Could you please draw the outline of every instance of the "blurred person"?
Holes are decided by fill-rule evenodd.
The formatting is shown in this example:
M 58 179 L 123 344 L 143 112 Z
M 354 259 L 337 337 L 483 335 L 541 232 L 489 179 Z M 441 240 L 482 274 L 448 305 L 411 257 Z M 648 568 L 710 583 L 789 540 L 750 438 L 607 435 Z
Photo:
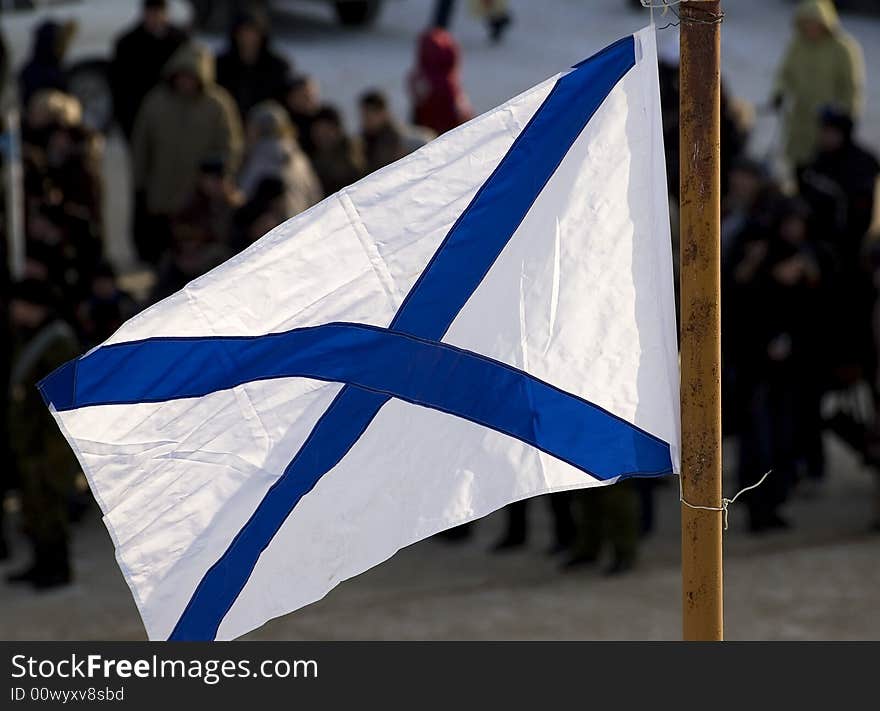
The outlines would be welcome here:
M 45 153 L 51 131 L 58 127 L 82 126 L 82 108 L 78 98 L 56 89 L 42 89 L 33 94 L 25 108 L 22 130 L 23 149 L 26 154 L 34 148 Z
M 875 471 L 875 489 L 873 497 L 873 501 L 872 510 L 873 520 L 870 527 L 870 530 L 875 533 L 880 533 L 880 473 Z
M 721 95 L 720 146 L 721 191 L 723 196 L 728 191 L 731 168 L 736 161 L 745 155 L 749 137 L 754 121 L 754 111 L 752 106 L 743 100 L 732 97 L 726 92 L 726 83 L 722 81 Z
M 294 75 L 286 81 L 282 93 L 282 103 L 297 131 L 297 138 L 303 151 L 308 155 L 312 155 L 314 148 L 311 138 L 311 127 L 313 120 L 320 108 L 320 89 L 316 80 L 312 77 L 305 75 Z
M 330 195 L 355 182 L 366 174 L 366 163 L 361 143 L 345 132 L 341 116 L 338 110 L 333 106 L 325 105 L 315 115 L 311 129 L 311 137 L 314 148 L 312 162 L 316 173 L 320 181 L 325 195 Z
M 499 42 L 512 20 L 507 0 L 471 0 L 470 6 L 473 14 L 486 23 L 490 39 L 494 42 Z M 434 8 L 431 27 L 446 29 L 450 27 L 453 13 L 455 8 L 455 0 L 436 0 Z
M 872 469 L 875 480 L 875 486 L 872 530 L 880 532 L 880 415 L 880 364 L 877 357 L 880 352 L 880 209 L 874 219 L 866 241 L 865 256 L 874 288 L 874 300 L 872 312 L 871 335 L 873 342 L 874 370 L 866 375 L 872 391 L 873 399 L 873 411 L 868 413 L 867 418 L 858 406 L 848 411 L 836 412 L 833 417 L 826 421 L 830 429 L 855 450 L 863 454 L 866 464 Z
M 41 205 L 27 214 L 27 228 L 24 267 L 24 278 L 41 280 L 57 285 L 63 284 L 64 273 L 67 268 L 65 258 L 63 245 L 64 231 L 57 218 L 59 211 L 49 206 Z
M 748 327 L 740 333 L 743 340 L 738 388 L 742 388 L 745 405 L 740 431 L 739 482 L 742 487 L 752 484 L 771 468 L 774 474 L 748 497 L 750 531 L 757 533 L 790 526 L 778 511 L 800 475 L 819 477 L 824 463 L 821 435 L 820 401 L 826 365 L 824 342 L 829 316 L 824 288 L 831 259 L 811 231 L 809 206 L 801 200 L 788 198 L 780 204 L 772 230 L 742 244 L 732 272 L 736 290 L 732 296 L 748 316 Z
M 843 405 L 867 383 L 873 392 L 875 403 L 880 402 L 880 394 L 876 382 L 878 359 L 874 330 L 877 295 L 876 277 L 872 267 L 872 250 L 868 234 L 877 212 L 877 195 L 880 163 L 875 155 L 855 142 L 853 119 L 843 112 L 828 106 L 821 114 L 816 159 L 801 173 L 801 193 L 819 215 L 819 223 L 823 238 L 835 255 L 836 266 L 829 307 L 834 316 L 826 332 L 831 370 L 830 388 L 840 396 L 833 399 Z M 871 462 L 875 461 L 873 454 L 877 437 L 876 429 L 858 408 L 839 407 L 830 415 L 826 413 L 826 426 Z
M 90 348 L 98 345 L 111 336 L 122 324 L 136 313 L 137 309 L 134 299 L 126 292 L 119 288 L 113 267 L 107 262 L 101 261 L 93 270 L 89 286 L 89 292 L 84 301 L 79 304 L 77 311 L 77 319 L 83 345 Z
M 198 182 L 195 191 L 188 202 L 177 215 L 178 220 L 203 225 L 206 230 L 206 237 L 209 242 L 230 246 L 232 242 L 234 214 L 244 202 L 244 198 L 227 171 L 224 162 L 219 159 L 210 159 L 202 162 L 200 166 Z
M 46 269 L 46 277 L 62 294 L 64 301 L 59 306 L 59 311 L 65 318 L 72 318 L 75 305 L 88 289 L 88 285 L 93 270 L 100 260 L 101 245 L 92 231 L 89 220 L 80 215 L 69 213 L 63 205 L 43 202 L 28 212 L 26 223 L 26 251 L 32 259 L 31 269 Z
M 206 273 L 226 260 L 231 254 L 229 247 L 216 242 L 211 239 L 209 227 L 199 222 L 194 222 L 179 214 L 170 220 L 171 234 L 171 247 L 164 254 L 157 268 L 157 276 L 147 302 L 153 304 L 179 291 L 190 282 Z
M 43 89 L 34 94 L 27 107 L 22 132 L 22 148 L 26 209 L 29 214 L 45 205 L 60 206 L 63 211 L 88 223 L 92 235 L 100 242 L 102 235 L 103 213 L 103 192 L 101 170 L 103 142 L 99 135 L 83 126 L 81 106 L 76 98 L 59 91 Z
M 78 354 L 78 347 L 72 328 L 58 317 L 55 307 L 56 298 L 49 283 L 27 279 L 13 286 L 10 311 L 14 332 L 9 421 L 11 440 L 20 476 L 23 528 L 33 547 L 32 562 L 25 568 L 6 577 L 9 582 L 26 582 L 41 590 L 68 584 L 72 578 L 69 553 L 68 502 L 74 488 L 76 462 L 36 387 L 39 380 Z
M 361 132 L 368 172 L 373 172 L 409 154 L 427 143 L 433 136 L 415 127 L 407 127 L 400 124 L 391 113 L 387 97 L 378 90 L 369 90 L 360 97 Z
M 782 197 L 780 188 L 771 178 L 768 166 L 746 157 L 740 157 L 732 165 L 729 173 L 728 188 L 722 199 L 721 238 L 721 259 L 722 383 L 724 403 L 723 426 L 725 435 L 737 434 L 744 419 L 748 403 L 747 393 L 739 384 L 744 374 L 742 369 L 748 360 L 745 350 L 749 342 L 752 325 L 752 304 L 739 298 L 734 273 L 741 259 L 743 246 L 766 241 L 773 227 Z
M 458 44 L 448 31 L 437 28 L 424 32 L 419 40 L 416 66 L 409 78 L 409 89 L 413 107 L 413 123 L 430 129 L 436 133 L 441 134 L 465 122 L 474 116 L 468 99 L 461 88 L 459 70 L 461 52 Z
M 499 43 L 512 21 L 508 0 L 471 0 L 471 11 L 479 18 L 485 22 L 489 35 L 490 40 L 494 43 Z
M 103 187 L 102 164 L 103 142 L 98 135 L 81 125 L 77 126 L 56 126 L 50 134 L 46 148 L 45 182 L 44 188 L 48 193 L 47 197 L 50 201 L 61 205 L 68 214 L 85 220 L 94 238 L 100 243 L 103 233 Z
M 116 118 L 126 138 L 130 140 L 138 111 L 146 95 L 160 80 L 163 68 L 171 57 L 187 39 L 187 33 L 171 23 L 168 14 L 167 0 L 143 0 L 142 13 L 137 23 L 118 38 L 115 45 L 109 76 Z
M 7 493 L 13 486 L 13 482 L 17 479 L 15 468 L 15 461 L 12 455 L 9 427 L 9 414 L 10 394 L 8 388 L 4 388 L 0 400 L 0 456 L 5 465 L 0 469 L 0 562 L 4 561 L 12 555 L 8 542 L 5 521 L 5 501 Z M 0 271 L 0 341 L 4 344 L 0 352 L 0 382 L 8 383 L 11 371 L 11 353 L 12 331 L 9 310 L 10 282 L 8 266 Z M 0 253 L 6 265 L 6 247 L 5 240 L 0 243 Z
M 775 216 L 775 210 L 781 197 L 780 191 L 771 178 L 769 168 L 762 163 L 748 157 L 738 157 L 732 163 L 728 177 L 728 186 L 722 197 L 721 234 L 722 270 L 729 266 L 733 254 L 739 244 L 754 234 L 766 232 Z
M 785 126 L 786 156 L 793 170 L 799 171 L 812 159 L 817 146 L 818 128 L 815 118 L 823 106 L 831 105 L 853 117 L 858 116 L 863 101 L 864 79 L 864 65 L 861 47 L 853 37 L 843 31 L 835 8 L 831 0 L 802 0 L 795 14 L 795 33 L 789 44 L 776 77 L 774 106 L 786 105 Z
M 604 572 L 610 576 L 629 572 L 636 564 L 639 536 L 639 498 L 633 482 L 626 480 L 610 486 L 598 486 L 573 492 L 577 530 L 570 557 L 563 565 L 563 570 L 573 570 L 597 563 L 604 547 L 610 545 L 612 557 Z
M 63 64 L 65 56 L 76 30 L 76 24 L 72 22 L 59 23 L 52 20 L 46 20 L 35 29 L 31 54 L 19 74 L 19 100 L 23 106 L 27 106 L 35 93 L 43 89 L 67 90 L 67 78 Z
M 664 486 L 665 482 L 657 478 L 651 477 L 639 477 L 634 480 L 633 484 L 637 494 L 639 515 L 638 532 L 640 537 L 647 537 L 655 531 L 656 525 L 656 500 L 655 491 L 658 486 Z
M 451 24 L 452 15 L 455 8 L 455 0 L 435 0 L 431 23 L 431 27 L 436 27 L 444 29 L 448 29 Z
M 247 146 L 241 170 L 238 175 L 237 183 L 246 200 L 253 197 L 260 182 L 266 178 L 273 177 L 281 180 L 285 189 L 285 218 L 297 215 L 321 200 L 323 195 L 319 181 L 308 158 L 298 144 L 293 126 L 283 107 L 274 101 L 266 101 L 255 106 L 248 115 L 246 130 Z
M 200 165 L 205 159 L 220 158 L 232 173 L 239 164 L 242 147 L 242 131 L 237 109 L 230 95 L 214 82 L 214 61 L 208 50 L 196 43 L 187 43 L 180 47 L 163 70 L 164 81 L 148 93 L 137 116 L 132 139 L 133 175 L 136 194 L 135 207 L 135 244 L 142 261 L 156 265 L 170 242 L 170 220 L 184 205 L 196 187 Z
M 79 216 L 89 222 L 96 236 L 101 235 L 103 191 L 101 169 L 104 139 L 96 132 L 83 126 L 81 105 L 77 98 L 56 90 L 41 90 L 33 95 L 26 111 L 22 131 L 22 154 L 27 206 L 38 207 L 43 203 L 61 206 L 70 214 Z
M 278 99 L 283 95 L 287 80 L 291 72 L 291 65 L 286 59 L 272 49 L 265 15 L 256 9 L 238 11 L 230 29 L 227 48 L 217 59 L 217 82 L 227 90 L 236 102 L 242 117 L 246 117 L 254 106 L 266 100 Z
M 821 115 L 816 158 L 802 172 L 801 193 L 817 211 L 822 207 L 827 211 L 821 224 L 826 233 L 822 235 L 835 254 L 838 266 L 832 308 L 836 315 L 829 334 L 839 381 L 847 370 L 853 378 L 871 380 L 876 366 L 876 355 L 871 330 L 873 305 L 876 297 L 872 276 L 864 261 L 866 237 L 875 214 L 880 166 L 877 156 L 855 142 L 853 137 L 854 125 L 850 115 L 828 106 Z
M 676 206 L 678 201 L 680 176 L 679 178 L 680 101 L 679 34 L 677 28 L 671 27 L 666 31 L 658 33 L 657 42 L 659 84 L 664 147 L 667 177 L 667 188 Z
M 10 57 L 5 36 L 0 30 L 0 96 L 4 96 L 9 77 L 10 69 Z
M 836 192 L 844 200 L 839 210 L 842 214 L 841 233 L 835 244 L 845 262 L 852 264 L 860 260 L 864 241 L 874 217 L 880 164 L 877 155 L 854 140 L 854 121 L 851 115 L 830 105 L 821 111 L 817 141 L 817 151 L 813 161 L 807 166 L 802 182 L 802 192 L 810 193 L 810 186 L 829 184 L 837 188 Z
M 258 183 L 252 196 L 236 211 L 233 221 L 233 250 L 238 251 L 246 248 L 287 219 L 286 187 L 282 179 L 273 176 L 264 178 Z

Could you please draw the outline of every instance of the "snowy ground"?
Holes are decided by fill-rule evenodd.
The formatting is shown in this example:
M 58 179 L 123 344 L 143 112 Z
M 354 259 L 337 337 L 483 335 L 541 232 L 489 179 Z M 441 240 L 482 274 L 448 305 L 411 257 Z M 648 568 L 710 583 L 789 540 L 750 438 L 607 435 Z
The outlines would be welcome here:
M 504 514 L 494 514 L 478 523 L 475 539 L 458 546 L 431 539 L 402 550 L 388 562 L 336 588 L 323 601 L 271 622 L 247 637 L 253 639 L 329 640 L 338 639 L 440 640 L 445 639 L 677 639 L 680 634 L 679 539 L 677 489 L 673 480 L 657 491 L 658 531 L 642 546 L 640 567 L 628 576 L 610 579 L 593 570 L 575 574 L 558 572 L 559 561 L 543 554 L 549 543 L 548 509 L 541 500 L 530 507 L 534 534 L 527 550 L 496 556 L 486 551 L 503 529 Z M 830 478 L 820 496 L 795 498 L 785 510 L 797 527 L 787 532 L 755 539 L 744 532 L 745 512 L 741 507 L 731 511 L 731 529 L 725 536 L 726 637 L 732 639 L 814 640 L 819 639 L 880 639 L 880 535 L 866 533 L 874 486 L 869 474 L 832 440 Z M 114 560 L 112 546 L 97 514 L 76 529 L 76 583 L 68 589 L 36 595 L 25 589 L 0 585 L 0 639 L 141 639 L 144 635 L 132 598 Z M 0 568 L 1 574 L 24 561 L 23 542 L 18 539 L 16 560 Z M 733 477 L 728 478 L 727 492 L 734 487 Z
M 503 518 L 496 514 L 478 525 L 476 540 L 456 548 L 432 540 L 407 548 L 384 565 L 340 586 L 323 601 L 265 626 L 251 637 L 263 639 L 672 639 L 679 635 L 678 528 L 677 490 L 672 486 L 659 490 L 659 529 L 642 550 L 642 565 L 632 576 L 607 580 L 595 572 L 563 576 L 542 552 L 548 543 L 545 506 L 533 505 L 536 538 L 525 552 L 490 557 L 485 550 L 501 529 Z M 725 540 L 727 636 L 733 639 L 880 639 L 880 537 L 866 534 L 874 482 L 842 449 L 833 448 L 828 486 L 820 497 L 794 499 L 787 512 L 798 525 L 795 531 L 755 540 L 743 532 L 743 511 L 735 511 Z M 512 0 L 517 22 L 504 45 L 493 48 L 463 1 L 453 27 L 465 50 L 463 82 L 477 111 L 485 110 L 647 23 L 649 14 L 632 12 L 624 0 Z M 366 87 L 386 88 L 402 116 L 407 110 L 403 81 L 411 63 L 415 38 L 431 13 L 428 0 L 389 0 L 375 28 L 362 32 L 341 31 L 320 4 L 290 3 L 294 11 L 275 22 L 281 44 L 302 70 L 319 78 L 326 100 L 338 103 L 353 121 L 357 95 Z M 95 515 L 76 531 L 77 583 L 69 589 L 39 596 L 0 584 L 0 638 L 139 638 L 144 634 L 133 603 L 113 558 L 112 545 Z M 789 32 L 790 5 L 780 0 L 728 0 L 724 28 L 724 73 L 730 92 L 759 105 L 768 98 L 774 70 Z M 108 224 L 116 237 L 109 247 L 120 265 L 132 263 L 124 228 L 128 207 L 124 147 L 112 138 L 107 153 Z M 880 21 L 846 16 L 846 27 L 862 41 L 869 70 L 868 102 L 862 135 L 880 148 L 880 91 L 869 72 L 880 65 Z M 757 150 L 763 151 L 772 136 L 772 121 L 761 121 Z M 665 30 L 662 35 L 674 43 L 674 30 Z M 24 560 L 21 540 L 15 564 Z

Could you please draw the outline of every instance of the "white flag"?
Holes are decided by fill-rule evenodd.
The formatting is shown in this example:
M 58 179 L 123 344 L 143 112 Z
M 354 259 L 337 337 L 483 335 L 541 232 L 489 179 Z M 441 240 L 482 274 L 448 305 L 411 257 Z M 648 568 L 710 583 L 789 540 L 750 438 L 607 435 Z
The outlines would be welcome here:
M 151 639 L 230 639 L 322 597 L 337 584 L 387 559 L 402 547 L 528 496 L 611 483 L 622 477 L 665 475 L 679 470 L 678 371 L 669 228 L 654 34 L 646 28 L 287 221 L 237 256 L 128 322 L 109 341 L 51 374 L 40 387 L 87 475 L 116 547 L 117 557 Z

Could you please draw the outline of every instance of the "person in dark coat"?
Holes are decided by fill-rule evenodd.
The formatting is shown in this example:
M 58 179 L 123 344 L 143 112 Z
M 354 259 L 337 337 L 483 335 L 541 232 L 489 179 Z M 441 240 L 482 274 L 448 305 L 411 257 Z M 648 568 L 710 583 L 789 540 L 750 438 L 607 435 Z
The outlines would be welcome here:
M 189 201 L 175 217 L 177 223 L 196 224 L 205 230 L 206 243 L 223 245 L 227 247 L 232 243 L 235 212 L 244 204 L 244 198 L 226 169 L 224 162 L 219 159 L 209 159 L 202 162 L 197 185 L 193 194 Z
M 187 39 L 186 32 L 172 24 L 168 17 L 167 0 L 143 0 L 143 11 L 140 21 L 117 40 L 110 68 L 110 81 L 116 118 L 127 139 L 131 137 L 136 116 L 144 97 L 160 80 L 163 67 L 175 52 Z
M 729 174 L 728 189 L 722 200 L 721 239 L 721 279 L 722 297 L 721 301 L 722 377 L 722 389 L 725 406 L 723 412 L 723 426 L 725 435 L 737 434 L 738 429 L 746 417 L 747 393 L 741 384 L 745 359 L 743 350 L 749 343 L 753 327 L 753 305 L 746 299 L 741 299 L 734 273 L 750 244 L 766 242 L 773 228 L 782 196 L 780 187 L 771 179 L 768 168 L 762 163 L 746 158 L 739 158 L 733 164 Z
M 287 189 L 283 180 L 277 176 L 269 176 L 262 179 L 256 187 L 253 195 L 236 212 L 233 219 L 233 250 L 238 251 L 246 248 L 289 217 L 287 209 Z
M 34 94 L 43 89 L 56 89 L 64 92 L 67 87 L 67 80 L 63 64 L 65 55 L 76 29 L 75 22 L 61 23 L 49 20 L 39 25 L 35 31 L 31 55 L 19 74 L 19 98 L 22 105 L 26 107 Z
M 499 43 L 513 18 L 508 8 L 508 0 L 471 0 L 471 8 L 475 15 L 485 21 L 490 40 L 494 43 Z M 456 4 L 454 0 L 436 0 L 432 15 L 432 26 L 446 29 L 450 27 Z M 640 0 L 632 0 L 638 3 Z
M 86 293 L 94 266 L 100 261 L 101 245 L 92 231 L 89 220 L 70 211 L 63 205 L 44 202 L 28 211 L 26 223 L 27 254 L 39 260 L 47 271 L 45 279 L 64 291 L 65 301 L 59 305 L 59 312 L 71 320 L 78 299 Z
M 93 270 L 89 292 L 78 308 L 77 319 L 83 346 L 94 347 L 106 340 L 127 320 L 138 312 L 134 299 L 118 286 L 114 269 L 108 262 L 101 261 Z
M 458 44 L 449 32 L 440 28 L 434 28 L 423 33 L 419 41 L 416 66 L 410 76 L 409 86 L 413 109 L 412 117 L 413 123 L 430 129 L 436 133 L 441 134 L 458 126 L 474 116 L 468 99 L 460 85 L 459 69 L 461 52 Z
M 316 79 L 306 75 L 296 75 L 287 79 L 282 92 L 282 104 L 286 110 L 297 132 L 297 139 L 302 149 L 308 156 L 312 158 L 314 147 L 311 141 L 311 126 L 315 116 L 320 108 L 320 89 Z
M 84 126 L 57 126 L 50 134 L 46 150 L 46 162 L 44 174 L 44 192 L 47 199 L 61 204 L 67 213 L 85 221 L 96 240 L 101 241 L 103 233 L 103 178 L 101 172 L 103 145 L 101 138 Z
M 387 98 L 381 91 L 369 90 L 362 95 L 360 101 L 361 131 L 368 171 L 373 172 L 405 156 L 424 145 L 434 136 L 429 132 L 421 131 L 416 127 L 406 127 L 396 120 L 391 112 Z
M 355 182 L 366 174 L 366 163 L 360 141 L 346 134 L 339 111 L 333 106 L 325 105 L 316 114 L 312 123 L 311 134 L 314 151 L 312 162 L 322 186 L 325 195 L 330 195 Z
M 750 492 L 747 501 L 752 533 L 789 526 L 778 510 L 799 475 L 817 475 L 822 467 L 820 400 L 825 367 L 823 349 L 828 320 L 826 283 L 831 264 L 827 251 L 812 233 L 809 206 L 799 199 L 781 201 L 772 230 L 742 244 L 731 273 L 736 287 L 735 296 L 743 313 L 748 315 L 748 328 L 741 331 L 739 388 L 743 390 L 745 403 L 740 437 L 739 484 L 744 487 L 753 484 L 769 469 L 774 472 L 760 488 Z
M 836 224 L 840 231 L 834 246 L 846 263 L 852 264 L 858 261 L 864 238 L 871 224 L 874 213 L 877 184 L 880 177 L 880 161 L 877 156 L 856 142 L 854 138 L 854 121 L 848 113 L 832 106 L 824 107 L 819 119 L 819 127 L 816 156 L 802 174 L 801 191 L 807 200 L 815 199 L 820 202 L 823 192 L 831 198 L 832 208 L 842 219 Z
M 27 279 L 13 286 L 10 310 L 14 331 L 12 371 L 10 381 L 10 437 L 20 473 L 23 527 L 33 547 L 33 559 L 28 566 L 7 576 L 7 582 L 29 583 L 40 590 L 69 584 L 72 576 L 69 555 L 69 500 L 74 488 L 76 465 L 74 457 L 37 390 L 35 383 L 77 355 L 78 347 L 73 330 L 57 315 L 55 294 L 48 283 Z
M 877 355 L 873 332 L 876 321 L 876 277 L 865 258 L 867 237 L 875 212 L 875 197 L 880 176 L 880 163 L 875 155 L 855 142 L 853 119 L 846 112 L 827 106 L 820 116 L 816 157 L 800 174 L 801 193 L 817 215 L 820 235 L 834 254 L 837 268 L 830 296 L 829 310 L 835 315 L 828 325 L 826 340 L 832 367 L 831 388 L 845 390 L 863 381 L 874 383 L 877 366 Z M 846 441 L 850 441 L 841 425 L 848 421 L 839 413 L 827 423 Z
M 155 303 L 177 292 L 193 280 L 201 276 L 220 264 L 231 256 L 231 251 L 227 246 L 213 241 L 210 225 L 204 223 L 191 221 L 185 213 L 173 217 L 170 222 L 172 239 L 171 248 L 164 253 L 157 269 L 157 278 L 148 298 L 148 303 Z
M 291 65 L 286 59 L 272 49 L 265 17 L 256 10 L 240 11 L 231 26 L 227 49 L 218 57 L 216 65 L 217 82 L 231 94 L 237 105 L 242 117 L 246 117 L 252 108 L 263 101 L 278 99 L 283 95 L 286 83 L 291 72 Z
M 4 35 L 0 31 L 0 96 L 5 92 L 10 66 L 10 56 L 7 47 Z

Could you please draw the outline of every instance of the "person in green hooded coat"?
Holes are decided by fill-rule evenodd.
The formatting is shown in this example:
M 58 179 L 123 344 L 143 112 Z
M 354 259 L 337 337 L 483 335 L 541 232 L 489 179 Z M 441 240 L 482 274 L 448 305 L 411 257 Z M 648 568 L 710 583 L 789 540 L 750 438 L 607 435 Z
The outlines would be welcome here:
M 853 37 L 843 31 L 835 8 L 831 0 L 804 0 L 799 6 L 794 17 L 795 31 L 784 56 L 776 78 L 774 102 L 777 106 L 785 105 L 785 154 L 792 168 L 796 170 L 810 162 L 815 153 L 820 113 L 824 107 L 833 107 L 855 118 L 861 111 L 864 82 L 864 63 L 861 47 Z
M 163 69 L 165 80 L 150 91 L 144 99 L 135 121 L 131 146 L 135 191 L 135 244 L 143 261 L 156 264 L 170 244 L 170 220 L 184 207 L 195 192 L 201 164 L 209 160 L 220 161 L 232 175 L 238 167 L 243 149 L 242 129 L 237 107 L 229 93 L 214 81 L 214 58 L 205 46 L 189 41 L 178 49 Z

